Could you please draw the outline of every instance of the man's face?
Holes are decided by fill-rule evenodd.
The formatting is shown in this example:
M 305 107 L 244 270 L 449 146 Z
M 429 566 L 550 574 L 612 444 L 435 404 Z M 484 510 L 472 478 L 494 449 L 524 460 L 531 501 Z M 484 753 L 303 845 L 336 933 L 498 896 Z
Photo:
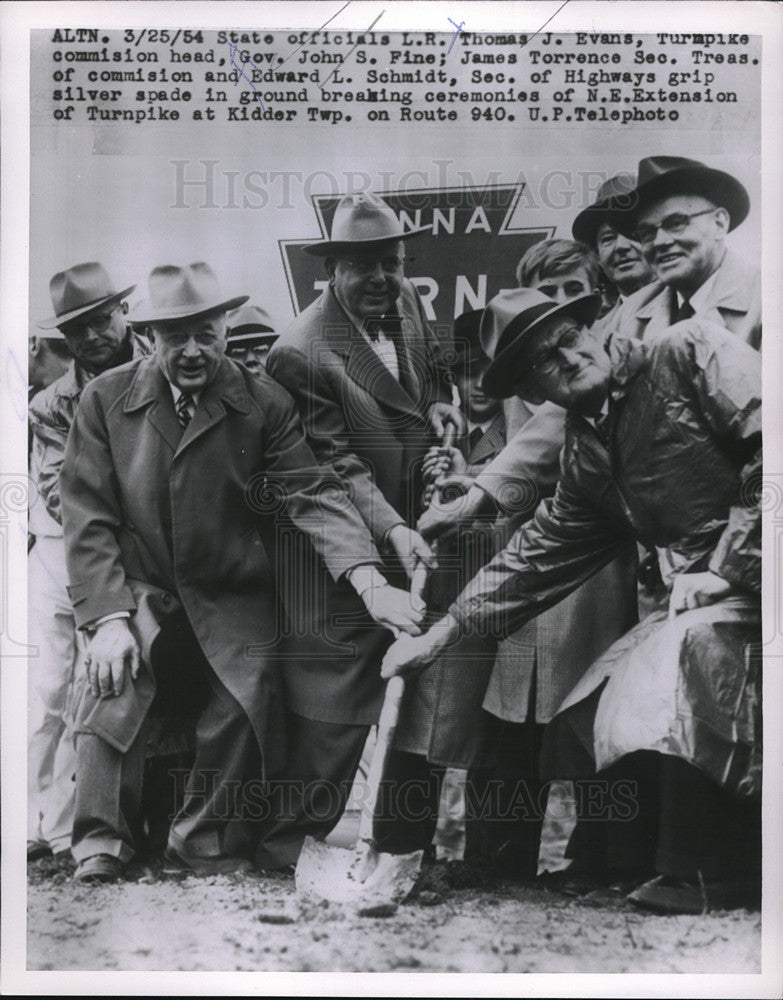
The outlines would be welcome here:
M 652 270 L 642 255 L 641 246 L 623 236 L 607 223 L 602 223 L 598 230 L 596 238 L 596 247 L 601 268 L 606 277 L 625 295 L 629 295 L 650 282 L 653 278 Z
M 457 371 L 456 376 L 456 382 L 462 407 L 468 419 L 475 424 L 482 424 L 490 420 L 499 412 L 502 401 L 486 397 L 481 389 L 481 380 L 489 364 L 489 360 L 483 357 L 471 362 L 466 367 Z
M 699 195 L 676 195 L 661 200 L 640 213 L 637 229 L 641 236 L 644 256 L 660 280 L 686 295 L 694 293 L 718 266 L 724 253 L 724 241 L 729 222 L 729 213 Z M 652 236 L 652 230 L 645 235 L 645 227 L 658 226 L 665 220 L 683 231 L 673 234 L 660 227 Z
M 579 267 L 570 271 L 544 278 L 537 274 L 529 286 L 540 291 L 559 304 L 563 303 L 593 292 L 589 275 L 584 267 Z
M 266 369 L 266 363 L 270 348 L 270 344 L 263 344 L 247 348 L 239 346 L 232 347 L 230 341 L 229 342 L 227 353 L 232 360 L 238 361 L 245 365 L 254 375 L 258 375 Z
M 93 373 L 99 373 L 112 367 L 115 357 L 126 339 L 126 326 L 124 302 L 105 305 L 60 327 L 73 356 L 86 368 Z
M 567 409 L 589 414 L 599 411 L 608 390 L 610 371 L 610 359 L 599 340 L 575 319 L 560 316 L 550 320 L 530 340 L 519 363 L 521 378 L 519 392 L 522 398 L 548 400 Z
M 183 392 L 193 393 L 201 391 L 214 380 L 226 349 L 226 314 L 222 313 L 205 318 L 189 319 L 153 325 L 156 359 L 167 378 Z
M 346 310 L 363 319 L 372 316 L 381 316 L 392 311 L 399 295 L 404 274 L 404 244 L 400 241 L 391 241 L 371 251 L 358 249 L 343 257 L 326 262 L 337 298 Z

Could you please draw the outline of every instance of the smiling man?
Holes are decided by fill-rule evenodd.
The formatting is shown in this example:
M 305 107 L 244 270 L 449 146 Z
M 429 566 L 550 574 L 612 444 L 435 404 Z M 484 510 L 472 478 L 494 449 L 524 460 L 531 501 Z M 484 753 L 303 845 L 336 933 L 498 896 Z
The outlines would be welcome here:
M 137 318 L 153 328 L 155 356 L 105 374 L 87 388 L 73 423 L 61 475 L 69 586 L 77 626 L 88 636 L 85 683 L 77 709 L 77 772 L 73 848 L 77 881 L 114 881 L 139 845 L 135 834 L 143 792 L 146 745 L 153 717 L 195 722 L 195 761 L 168 835 L 168 866 L 204 874 L 249 868 L 258 835 L 260 781 L 282 767 L 285 715 L 279 698 L 278 645 L 285 628 L 279 609 L 281 577 L 299 572 L 295 556 L 311 546 L 316 567 L 322 559 L 335 582 L 354 596 L 349 611 L 393 628 L 419 631 L 406 594 L 386 585 L 375 545 L 332 470 L 319 465 L 305 442 L 292 399 L 263 372 L 256 376 L 226 358 L 227 312 L 248 297 L 225 298 L 207 264 L 157 267 L 149 276 L 150 302 Z M 303 754 L 316 754 L 329 737 L 315 725 L 284 735 Z M 352 581 L 358 569 L 375 575 L 379 586 L 361 602 Z M 316 796 L 309 819 L 314 832 L 325 815 Z M 340 779 L 322 768 L 317 773 L 329 791 Z M 243 797 L 254 782 L 256 798 Z
M 657 156 L 640 161 L 636 188 L 611 203 L 610 225 L 641 246 L 642 254 L 663 287 L 653 286 L 635 293 L 623 307 L 614 324 L 624 335 L 643 337 L 664 329 L 672 323 L 694 315 L 728 329 L 758 350 L 762 341 L 760 273 L 726 247 L 726 236 L 743 222 L 749 211 L 749 196 L 743 185 L 728 173 L 682 157 Z
M 599 657 L 562 704 L 544 739 L 545 777 L 598 778 L 593 791 L 617 787 L 612 782 L 634 782 L 630 811 L 617 810 L 606 800 L 581 818 L 574 835 L 577 857 L 595 877 L 608 883 L 644 881 L 629 897 L 639 905 L 666 912 L 702 913 L 704 909 L 754 904 L 759 891 L 761 761 L 759 647 L 760 639 L 761 531 L 758 489 L 761 471 L 760 359 L 757 353 L 723 328 L 692 318 L 645 342 L 619 337 L 606 349 L 586 328 L 598 305 L 593 296 L 561 306 L 529 290 L 501 293 L 485 308 L 481 342 L 494 359 L 482 383 L 487 394 L 557 402 L 568 411 L 561 478 L 554 495 L 464 590 L 445 617 L 421 637 L 398 639 L 384 658 L 383 676 L 423 669 L 466 632 L 505 636 L 598 573 L 630 538 L 655 548 L 669 593 L 668 608 L 651 614 Z

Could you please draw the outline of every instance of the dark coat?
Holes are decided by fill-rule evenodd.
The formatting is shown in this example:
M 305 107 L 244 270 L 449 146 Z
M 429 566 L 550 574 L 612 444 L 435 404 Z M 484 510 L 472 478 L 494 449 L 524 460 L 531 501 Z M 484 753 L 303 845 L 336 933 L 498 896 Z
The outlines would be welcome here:
M 553 499 L 541 504 L 534 519 L 516 533 L 503 551 L 474 579 L 450 609 L 466 629 L 479 624 L 504 635 L 563 598 L 606 564 L 629 538 L 664 551 L 662 565 L 670 568 L 669 583 L 677 573 L 711 570 L 757 601 L 760 591 L 761 531 L 757 492 L 761 458 L 760 359 L 758 353 L 724 329 L 692 318 L 645 342 L 623 340 L 613 345 L 612 384 L 607 421 L 600 431 L 577 414 L 568 414 L 562 476 Z M 699 670 L 698 718 L 721 717 L 727 703 L 720 671 Z M 754 716 L 746 701 L 756 699 L 755 684 L 745 682 L 750 666 L 734 658 L 725 658 L 723 669 L 738 672 L 730 686 L 741 693 L 736 717 Z M 695 732 L 696 718 L 692 690 L 678 703 L 679 727 Z M 680 645 L 671 648 L 676 661 L 688 664 L 687 658 L 678 660 Z M 679 747 L 690 745 L 687 734 Z
M 224 358 L 214 381 L 204 389 L 194 416 L 184 435 L 176 416 L 171 389 L 154 357 L 122 366 L 95 379 L 84 391 L 69 437 L 60 478 L 71 599 L 78 628 L 116 611 L 133 611 L 131 620 L 148 666 L 153 640 L 166 618 L 182 606 L 206 658 L 226 687 L 246 710 L 270 768 L 280 763 L 281 711 L 276 655 L 285 624 L 278 608 L 277 580 L 297 571 L 288 558 L 290 543 L 301 549 L 302 532 L 336 579 L 353 565 L 378 559 L 370 536 L 332 471 L 318 465 L 305 441 L 293 402 L 283 389 L 266 376 L 258 378 Z M 122 697 L 84 704 L 82 718 L 122 750 L 129 746 L 154 695 L 154 680 L 146 672 L 137 684 L 126 684 Z
M 422 487 L 419 465 L 433 441 L 426 414 L 433 401 L 450 399 L 438 363 L 438 347 L 413 287 L 406 280 L 397 306 L 401 321 L 399 346 L 400 382 L 393 377 L 344 312 L 330 287 L 295 320 L 270 351 L 266 370 L 294 396 L 310 445 L 319 460 L 330 464 L 339 473 L 379 548 L 383 549 L 388 529 L 403 522 L 413 526 L 420 510 Z M 352 592 L 309 564 L 303 575 L 299 602 L 309 608 L 310 622 L 291 634 L 285 648 L 286 660 L 284 675 L 287 702 L 294 712 L 312 719 L 329 722 L 375 723 L 383 694 L 379 663 L 392 638 L 391 632 L 374 624 Z M 407 588 L 406 576 L 387 553 L 383 570 L 390 583 Z M 335 690 L 335 697 L 324 698 L 324 691 Z

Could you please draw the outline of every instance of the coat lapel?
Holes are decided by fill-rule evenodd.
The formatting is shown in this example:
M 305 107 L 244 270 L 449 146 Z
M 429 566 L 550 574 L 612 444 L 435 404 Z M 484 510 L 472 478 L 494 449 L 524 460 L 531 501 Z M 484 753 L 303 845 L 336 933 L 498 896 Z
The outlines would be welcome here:
M 226 417 L 226 405 L 246 415 L 250 410 L 249 396 L 239 369 L 230 361 L 224 357 L 216 377 L 202 392 L 192 420 L 182 435 L 177 452 L 177 457 Z M 171 406 L 173 412 L 173 400 Z
M 325 289 L 322 309 L 322 328 L 333 350 L 345 358 L 346 374 L 383 405 L 423 419 L 414 400 L 388 370 L 342 309 L 330 289 Z M 410 321 L 403 316 L 402 333 L 399 339 L 406 354 L 407 364 L 400 364 L 401 378 L 406 367 L 410 373 L 411 390 L 418 382 L 413 374 L 410 349 Z
M 487 430 L 478 441 L 467 457 L 468 465 L 475 465 L 486 461 L 494 457 L 504 448 L 506 443 L 504 414 L 501 412 L 495 416 Z

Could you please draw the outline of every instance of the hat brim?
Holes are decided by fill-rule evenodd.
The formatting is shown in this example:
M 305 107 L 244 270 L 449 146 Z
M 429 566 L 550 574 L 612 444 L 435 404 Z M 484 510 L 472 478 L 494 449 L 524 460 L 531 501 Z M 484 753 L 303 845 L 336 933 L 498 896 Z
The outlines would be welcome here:
M 538 332 L 543 324 L 556 317 L 563 315 L 571 316 L 588 326 L 595 322 L 601 307 L 601 296 L 594 294 L 589 294 L 571 300 L 560 305 L 554 305 L 552 309 L 534 319 L 530 324 L 520 330 L 518 334 L 509 344 L 490 364 L 482 379 L 482 390 L 486 396 L 498 399 L 504 399 L 514 395 L 515 387 L 519 384 L 521 377 L 514 364 L 533 335 Z M 516 321 L 512 320 L 509 327 Z
M 186 319 L 193 319 L 219 312 L 227 312 L 247 302 L 250 296 L 244 295 L 225 300 L 205 304 L 176 306 L 167 309 L 157 308 L 141 303 L 138 310 L 133 312 L 129 319 L 132 323 L 142 323 L 151 324 L 171 322 Z
M 628 200 L 629 195 L 623 195 L 616 199 L 610 199 L 590 206 L 578 214 L 572 225 L 572 238 L 592 248 L 596 248 L 598 231 L 602 224 L 606 223 L 615 228 L 614 217 L 616 213 L 624 210 L 624 206 L 619 202 Z
M 238 332 L 232 328 L 229 333 L 227 341 L 228 347 L 249 348 L 256 346 L 270 345 L 278 339 L 280 335 L 271 330 L 263 331 L 252 331 Z
M 78 318 L 103 307 L 108 303 L 122 300 L 136 288 L 135 284 L 123 290 L 101 298 L 62 315 L 51 317 L 36 324 L 39 328 L 48 330 L 61 327 Z
M 354 250 L 371 250 L 389 243 L 407 240 L 431 231 L 431 227 L 422 227 L 414 230 L 410 230 L 398 235 L 391 235 L 373 239 L 352 241 L 325 241 L 304 245 L 301 249 L 306 253 L 312 256 L 323 257 L 338 256 L 342 253 Z
M 685 166 L 668 171 L 640 185 L 624 197 L 628 207 L 621 207 L 615 204 L 608 210 L 610 217 L 605 219 L 624 236 L 632 239 L 640 213 L 652 204 L 666 197 L 682 194 L 698 195 L 727 210 L 730 218 L 729 231 L 733 230 L 747 217 L 750 207 L 749 193 L 738 180 L 726 172 L 705 166 Z

